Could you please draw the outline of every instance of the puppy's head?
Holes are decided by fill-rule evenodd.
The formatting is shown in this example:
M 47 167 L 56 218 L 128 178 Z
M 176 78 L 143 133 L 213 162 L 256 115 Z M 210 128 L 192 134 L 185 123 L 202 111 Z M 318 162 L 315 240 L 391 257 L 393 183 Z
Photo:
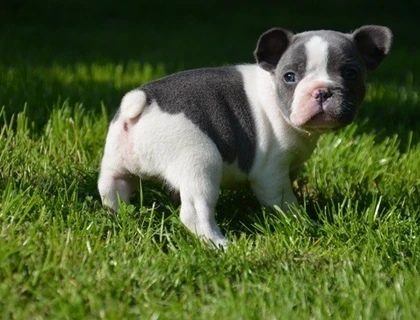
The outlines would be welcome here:
M 323 30 L 306 32 L 295 34 L 287 30 L 279 28 L 274 28 L 262 34 L 258 41 L 255 56 L 260 67 L 271 73 L 274 80 L 277 96 L 282 113 L 292 125 L 309 132 L 327 130 L 344 126 L 352 122 L 365 95 L 365 79 L 367 70 L 374 70 L 388 53 L 390 49 L 392 40 L 392 33 L 387 27 L 379 26 L 364 26 L 349 34 Z

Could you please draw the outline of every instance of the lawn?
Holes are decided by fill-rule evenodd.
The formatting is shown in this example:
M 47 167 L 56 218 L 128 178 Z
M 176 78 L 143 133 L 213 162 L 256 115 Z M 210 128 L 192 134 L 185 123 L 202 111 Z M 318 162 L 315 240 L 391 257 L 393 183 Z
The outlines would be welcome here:
M 420 312 L 420 49 L 418 13 L 420 5 L 401 2 L 387 6 L 382 3 L 356 1 L 344 8 L 335 1 L 309 10 L 311 2 L 258 4 L 247 1 L 220 5 L 176 3 L 145 4 L 104 1 L 48 1 L 43 2 L 19 1 L 0 4 L 0 318 L 9 319 L 287 319 L 416 319 Z M 179 210 L 159 183 L 143 182 L 141 191 L 133 196 L 133 205 L 123 207 L 119 215 L 111 215 L 101 207 L 96 185 L 107 126 L 125 92 L 148 81 L 179 70 L 200 67 L 254 62 L 252 54 L 258 34 L 272 26 L 281 26 L 298 31 L 321 28 L 349 31 L 367 23 L 389 25 L 395 36 L 393 51 L 379 69 L 370 75 L 366 100 L 356 122 L 337 132 L 326 134 L 299 177 L 298 197 L 302 206 L 296 210 L 297 219 L 261 207 L 249 192 L 221 191 L 216 218 L 231 242 L 226 251 L 208 249 L 188 233 L 178 219 Z

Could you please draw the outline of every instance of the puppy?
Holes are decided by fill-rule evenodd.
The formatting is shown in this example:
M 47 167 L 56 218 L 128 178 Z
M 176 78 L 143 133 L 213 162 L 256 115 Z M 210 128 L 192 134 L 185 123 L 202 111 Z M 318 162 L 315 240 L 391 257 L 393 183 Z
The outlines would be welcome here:
M 215 220 L 215 209 L 220 187 L 228 187 L 247 182 L 261 203 L 268 206 L 278 205 L 285 210 L 297 201 L 290 184 L 311 154 L 321 133 L 347 125 L 352 122 L 364 97 L 366 71 L 376 69 L 391 48 L 392 34 L 388 27 L 370 25 L 364 26 L 349 34 L 323 30 L 294 34 L 286 29 L 274 28 L 260 35 L 255 52 L 256 64 L 214 68 L 206 68 L 181 72 L 148 83 L 126 94 L 109 127 L 98 185 L 103 204 L 117 212 L 120 199 L 128 203 L 131 193 L 139 187 L 139 179 L 157 178 L 163 180 L 179 193 L 181 201 L 180 219 L 186 227 L 198 236 L 218 246 L 225 246 L 227 242 Z

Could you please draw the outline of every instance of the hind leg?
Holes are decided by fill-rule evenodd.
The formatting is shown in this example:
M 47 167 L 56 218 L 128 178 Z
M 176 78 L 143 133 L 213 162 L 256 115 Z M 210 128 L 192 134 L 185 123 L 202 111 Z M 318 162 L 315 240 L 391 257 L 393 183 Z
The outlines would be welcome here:
M 197 193 L 191 194 L 181 191 L 181 206 L 180 219 L 186 227 L 200 238 L 213 244 L 218 247 L 221 246 L 223 247 L 227 245 L 227 240 L 223 235 L 219 227 L 216 222 L 214 212 L 217 199 L 217 195 L 215 195 L 210 198 L 203 193 Z
M 200 238 L 217 246 L 226 246 L 227 242 L 215 220 L 215 208 L 218 198 L 221 179 L 222 169 L 223 162 L 217 150 L 208 150 L 207 154 L 191 155 L 185 158 L 181 166 L 177 166 L 176 175 L 172 177 L 179 183 L 175 183 L 180 194 L 181 203 L 180 218 L 183 224 L 192 232 Z
M 119 207 L 119 200 L 123 201 L 129 205 L 130 194 L 138 188 L 139 184 L 139 178 L 129 175 L 123 175 L 111 169 L 106 170 L 102 170 L 100 176 L 98 183 L 98 187 L 102 202 L 106 206 L 115 212 L 117 212 Z

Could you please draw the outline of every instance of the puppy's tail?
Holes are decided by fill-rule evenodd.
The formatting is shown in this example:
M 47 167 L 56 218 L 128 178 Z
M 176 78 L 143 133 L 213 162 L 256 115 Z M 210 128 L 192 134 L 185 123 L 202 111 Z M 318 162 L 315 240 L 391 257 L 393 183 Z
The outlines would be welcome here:
M 142 90 L 136 89 L 126 93 L 121 102 L 120 109 L 120 115 L 125 119 L 132 119 L 140 116 L 144 109 L 146 105 L 146 94 Z

